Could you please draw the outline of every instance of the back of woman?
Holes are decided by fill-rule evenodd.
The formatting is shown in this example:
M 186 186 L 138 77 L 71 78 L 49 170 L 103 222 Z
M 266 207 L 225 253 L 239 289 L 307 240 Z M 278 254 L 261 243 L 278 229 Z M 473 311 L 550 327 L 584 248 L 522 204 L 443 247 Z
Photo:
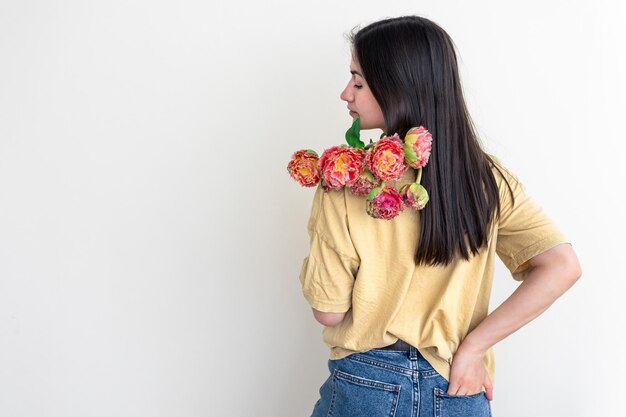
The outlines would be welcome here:
M 312 416 L 489 416 L 495 372 L 495 363 L 492 346 L 543 312 L 557 298 L 581 276 L 579 264 L 566 236 L 525 190 L 523 183 L 494 156 L 482 150 L 463 97 L 453 42 L 444 30 L 433 22 L 415 15 L 378 21 L 352 34 L 351 79 L 341 95 L 359 129 L 380 128 L 391 147 L 375 155 L 376 143 L 354 153 L 364 157 L 364 167 L 357 175 L 373 178 L 380 171 L 396 173 L 382 178 L 368 194 L 357 193 L 354 180 L 333 188 L 332 169 L 344 169 L 345 159 L 320 158 L 321 183 L 316 189 L 307 226 L 312 245 L 299 273 L 303 294 L 323 328 L 323 340 L 329 348 L 329 376 L 320 388 L 320 395 Z M 500 258 L 515 279 L 523 283 L 500 307 L 489 314 L 488 309 L 496 257 Z M 382 192 L 403 197 L 405 207 L 380 214 L 374 200 Z M 427 148 L 412 147 L 408 138 L 418 127 L 433 136 Z M 407 201 L 411 184 L 419 184 L 424 201 L 416 205 Z M 393 140 L 400 144 L 402 151 L 393 151 Z M 422 165 L 414 165 L 415 157 L 422 157 Z

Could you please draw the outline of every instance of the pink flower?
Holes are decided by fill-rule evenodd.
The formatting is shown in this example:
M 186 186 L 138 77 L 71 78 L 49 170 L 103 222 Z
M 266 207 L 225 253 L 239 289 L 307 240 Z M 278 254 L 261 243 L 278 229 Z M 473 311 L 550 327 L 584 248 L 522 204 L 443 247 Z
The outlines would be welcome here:
M 396 188 L 390 185 L 386 185 L 383 187 L 374 188 L 370 193 L 366 201 L 366 210 L 369 215 L 375 218 L 385 219 L 389 220 L 397 216 L 403 210 L 403 199 L 402 197 Z
M 318 161 L 318 155 L 314 150 L 307 149 L 297 151 L 292 155 L 292 159 L 288 164 L 287 169 L 292 178 L 302 185 L 302 186 L 309 187 L 315 186 L 320 180 L 320 176 L 321 174 Z
M 429 199 L 428 194 L 426 190 L 421 184 L 415 183 L 406 184 L 401 188 L 400 193 L 402 195 L 405 206 L 415 209 L 420 210 L 424 208 Z
M 431 152 L 432 142 L 432 135 L 423 126 L 419 126 L 410 129 L 405 136 L 404 141 L 404 149 L 406 162 L 411 167 L 416 169 L 421 168 L 427 164 Z
M 392 136 L 385 136 L 377 142 L 369 149 L 366 155 L 366 165 L 373 174 L 378 178 L 384 181 L 400 179 L 404 173 L 408 168 L 404 161 L 405 155 L 402 142 L 399 136 L 396 134 Z
M 365 169 L 364 171 L 350 188 L 351 192 L 355 195 L 362 196 L 368 195 L 373 188 L 378 187 L 381 183 L 381 181 L 374 177 L 374 176 L 369 170 Z
M 322 176 L 322 185 L 326 191 L 333 190 L 337 190 L 345 186 L 350 186 L 354 184 L 362 173 L 364 169 L 364 163 L 365 153 L 363 149 L 351 147 L 344 145 L 338 145 L 325 150 L 319 160 Z

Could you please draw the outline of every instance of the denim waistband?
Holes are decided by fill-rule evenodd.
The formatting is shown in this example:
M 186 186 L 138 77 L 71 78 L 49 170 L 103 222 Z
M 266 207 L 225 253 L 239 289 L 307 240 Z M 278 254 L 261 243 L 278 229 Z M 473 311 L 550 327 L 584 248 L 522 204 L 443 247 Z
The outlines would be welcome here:
M 396 342 L 390 345 L 379 348 L 378 349 L 389 350 L 408 351 L 406 352 L 410 351 L 411 345 L 403 340 L 399 338 Z
M 412 375 L 417 371 L 419 377 L 431 377 L 439 374 L 419 351 L 417 348 L 401 339 L 394 343 L 385 347 L 374 348 L 364 352 L 359 352 L 348 357 L 354 361 L 358 361 L 368 363 L 374 365 L 384 363 L 383 367 L 408 375 Z

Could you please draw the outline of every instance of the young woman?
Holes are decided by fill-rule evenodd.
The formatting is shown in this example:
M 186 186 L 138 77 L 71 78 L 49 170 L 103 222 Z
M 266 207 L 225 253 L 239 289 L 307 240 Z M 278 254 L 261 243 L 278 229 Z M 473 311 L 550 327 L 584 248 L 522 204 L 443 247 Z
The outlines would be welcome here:
M 330 374 L 319 390 L 321 396 L 314 407 L 313 416 L 411 417 L 422 416 L 490 416 L 495 370 L 492 346 L 541 314 L 581 276 L 581 268 L 569 241 L 541 208 L 529 196 L 519 178 L 481 148 L 464 101 L 453 42 L 444 30 L 426 18 L 407 16 L 377 21 L 352 34 L 351 80 L 341 94 L 353 119 L 358 117 L 362 129 L 380 128 L 387 135 L 405 136 L 412 127 L 423 125 L 433 136 L 429 162 L 423 169 L 421 180 L 431 199 L 420 211 L 405 210 L 389 221 L 370 217 L 364 209 L 364 198 L 344 189 L 332 191 L 316 188 L 308 228 L 312 246 L 300 272 L 303 294 L 311 306 L 316 319 L 324 325 L 323 338 L 330 350 L 328 365 Z M 487 314 L 496 254 L 521 284 L 496 310 Z M 408 169 L 393 185 L 399 186 L 416 181 L 416 170 Z

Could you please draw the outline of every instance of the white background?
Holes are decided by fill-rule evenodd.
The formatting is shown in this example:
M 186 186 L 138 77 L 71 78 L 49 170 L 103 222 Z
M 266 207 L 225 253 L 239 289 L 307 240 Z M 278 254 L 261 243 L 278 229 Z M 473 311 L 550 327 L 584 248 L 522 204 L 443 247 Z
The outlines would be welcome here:
M 327 372 L 327 347 L 301 293 L 298 272 L 309 247 L 306 227 L 313 190 L 302 188 L 287 175 L 286 165 L 293 151 L 303 148 L 321 150 L 341 142 L 351 120 L 339 95 L 348 80 L 349 48 L 343 33 L 381 18 L 416 13 L 436 21 L 451 35 L 457 45 L 467 100 L 485 146 L 520 176 L 528 190 L 571 240 L 584 270 L 580 281 L 540 317 L 496 346 L 497 370 L 493 406 L 494 416 L 622 416 L 625 367 L 624 246 L 624 126 L 626 87 L 625 6 L 617 1 L 434 2 L 398 1 L 238 1 L 215 3 L 204 1 L 0 1 L 0 416 L 251 416 L 284 417 L 309 416 Z M 498 260 L 492 300 L 495 307 L 518 285 Z M 365 132 L 364 139 L 377 138 L 380 131 Z

